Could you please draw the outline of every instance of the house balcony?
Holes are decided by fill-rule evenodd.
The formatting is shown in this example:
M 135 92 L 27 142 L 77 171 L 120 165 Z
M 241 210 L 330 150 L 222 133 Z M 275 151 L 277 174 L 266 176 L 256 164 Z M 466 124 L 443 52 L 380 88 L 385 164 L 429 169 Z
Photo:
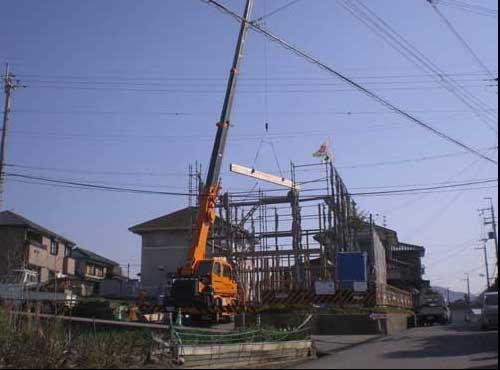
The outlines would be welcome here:
M 52 255 L 48 249 L 48 248 L 44 246 L 37 243 L 30 243 L 27 249 L 27 263 L 32 266 L 56 273 L 61 273 L 71 275 L 75 275 L 75 263 L 73 259 L 65 258 L 62 254 L 58 255 Z
M 28 250 L 28 264 L 34 266 L 42 268 L 47 268 L 48 266 L 49 253 L 45 247 L 39 244 L 34 243 L 30 243 Z

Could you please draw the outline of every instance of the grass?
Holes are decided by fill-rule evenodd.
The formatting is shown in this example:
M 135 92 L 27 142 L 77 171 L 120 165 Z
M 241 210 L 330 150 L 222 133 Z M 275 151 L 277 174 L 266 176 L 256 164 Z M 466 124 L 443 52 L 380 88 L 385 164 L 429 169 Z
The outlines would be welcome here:
M 67 330 L 61 323 L 36 321 L 24 318 L 20 319 L 9 316 L 0 310 L 0 368 L 41 369 L 85 368 L 96 369 L 106 369 L 138 367 L 148 362 L 152 347 L 151 335 L 147 332 L 141 331 L 115 331 L 95 332 L 86 330 L 69 340 Z

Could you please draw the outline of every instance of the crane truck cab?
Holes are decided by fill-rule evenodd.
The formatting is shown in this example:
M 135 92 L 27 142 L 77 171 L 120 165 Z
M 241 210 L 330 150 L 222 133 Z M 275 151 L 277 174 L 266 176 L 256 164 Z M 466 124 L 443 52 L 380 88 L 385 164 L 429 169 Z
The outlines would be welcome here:
M 171 293 L 166 304 L 168 311 L 177 313 L 180 309 L 184 315 L 185 314 L 189 315 L 196 320 L 218 321 L 224 318 L 230 318 L 230 313 L 226 307 L 237 307 L 238 286 L 233 268 L 226 258 L 213 258 L 197 261 L 194 266 L 194 273 L 190 276 L 184 276 L 180 275 L 173 278 L 171 285 Z

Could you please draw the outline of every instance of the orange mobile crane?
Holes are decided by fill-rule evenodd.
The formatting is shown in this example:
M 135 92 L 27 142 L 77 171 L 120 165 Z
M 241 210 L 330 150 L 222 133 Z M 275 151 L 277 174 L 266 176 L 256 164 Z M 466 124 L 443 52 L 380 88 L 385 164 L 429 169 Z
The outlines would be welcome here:
M 170 295 L 167 305 L 170 311 L 174 310 L 199 318 L 209 318 L 216 321 L 223 317 L 230 317 L 234 307 L 239 305 L 238 285 L 233 266 L 224 258 L 206 259 L 206 247 L 210 229 L 214 225 L 216 218 L 216 204 L 219 194 L 220 186 L 220 173 L 230 125 L 230 120 L 245 43 L 248 32 L 253 5 L 253 0 L 247 0 L 244 16 L 241 27 L 233 63 L 230 74 L 224 103 L 215 141 L 205 187 L 200 196 L 199 206 L 196 224 L 193 234 L 193 240 L 185 265 L 179 269 L 178 276 L 173 278 Z

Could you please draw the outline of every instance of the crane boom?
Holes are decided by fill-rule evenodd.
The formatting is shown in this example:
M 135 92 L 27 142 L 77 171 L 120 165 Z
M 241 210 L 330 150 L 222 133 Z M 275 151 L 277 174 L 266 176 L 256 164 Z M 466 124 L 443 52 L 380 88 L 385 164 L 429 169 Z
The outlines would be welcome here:
M 230 74 L 220 120 L 216 127 L 218 127 L 205 186 L 200 196 L 200 202 L 196 224 L 193 234 L 193 241 L 188 256 L 186 264 L 182 270 L 182 275 L 192 275 L 194 268 L 196 262 L 204 259 L 206 254 L 206 248 L 210 227 L 214 224 L 216 217 L 216 204 L 220 186 L 220 175 L 228 134 L 233 105 L 246 39 L 248 32 L 254 0 L 247 0 L 243 19 L 240 30 L 238 41 Z

